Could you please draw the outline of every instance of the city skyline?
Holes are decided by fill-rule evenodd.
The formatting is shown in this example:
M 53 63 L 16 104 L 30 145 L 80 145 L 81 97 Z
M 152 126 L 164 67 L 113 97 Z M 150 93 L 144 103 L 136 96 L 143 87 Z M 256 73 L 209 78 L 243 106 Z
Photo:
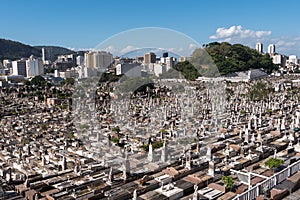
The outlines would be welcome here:
M 91 1 L 87 4 L 80 3 L 77 1 L 71 3 L 54 1 L 41 3 L 37 1 L 31 1 L 29 6 L 22 1 L 2 2 L 3 7 L 13 9 L 3 9 L 0 15 L 2 19 L 2 30 L 0 36 L 2 38 L 15 40 L 32 45 L 53 45 L 62 46 L 76 50 L 83 49 L 91 49 L 96 47 L 100 43 L 112 36 L 121 32 L 137 28 L 150 27 L 160 27 L 175 30 L 185 34 L 197 41 L 200 44 L 216 41 L 227 41 L 231 43 L 241 43 L 254 48 L 257 42 L 263 43 L 265 48 L 270 44 L 275 44 L 277 52 L 289 55 L 294 54 L 299 55 L 300 51 L 298 47 L 300 43 L 300 36 L 299 29 L 295 25 L 297 21 L 296 13 L 288 12 L 281 14 L 275 13 L 278 8 L 286 6 L 286 3 L 277 1 L 271 4 L 267 2 L 252 1 L 248 3 L 239 4 L 232 1 L 232 4 L 216 0 L 211 2 L 197 2 L 189 1 L 184 3 L 177 1 L 168 1 L 162 4 L 157 1 L 153 1 L 149 8 L 145 9 L 147 4 L 143 2 L 130 1 L 125 4 L 120 1 L 99 2 L 95 1 Z M 289 1 L 294 8 L 300 3 L 296 1 Z M 263 52 L 267 52 L 266 48 Z

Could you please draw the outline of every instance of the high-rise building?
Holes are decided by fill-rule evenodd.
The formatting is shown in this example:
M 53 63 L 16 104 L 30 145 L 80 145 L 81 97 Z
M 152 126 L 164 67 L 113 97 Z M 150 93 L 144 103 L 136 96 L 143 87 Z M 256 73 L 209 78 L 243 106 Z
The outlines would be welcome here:
M 167 56 L 168 58 L 168 52 L 164 52 L 162 57 L 166 58 Z
M 298 57 L 295 55 L 290 55 L 288 59 L 289 64 L 290 63 L 297 64 L 300 63 L 298 61 Z
M 27 60 L 26 61 L 26 73 L 27 77 L 32 77 L 37 76 L 45 74 L 44 73 L 43 61 L 40 59 L 33 57 L 35 56 L 29 56 L 31 57 Z
M 273 54 L 272 59 L 273 63 L 282 66 L 280 67 L 285 67 L 287 58 L 286 56 L 278 54 L 274 55 Z
M 3 62 L 3 67 L 7 68 L 11 68 L 12 66 L 12 61 L 9 59 L 4 59 Z
M 261 43 L 256 43 L 256 49 L 259 53 L 263 53 L 263 44 Z
M 53 52 L 53 48 L 51 47 L 43 47 L 42 50 L 42 59 L 44 63 L 46 63 L 50 61 L 51 62 L 55 60 Z
M 268 53 L 272 55 L 275 54 L 275 45 L 274 44 L 270 44 L 268 47 Z
M 99 51 L 101 52 L 89 52 L 85 53 L 85 59 L 84 57 L 86 67 L 96 69 L 100 71 L 104 71 L 109 67 L 110 67 L 113 61 L 113 55 L 110 53 L 103 51 Z
M 166 60 L 166 69 L 167 71 L 172 68 L 174 68 L 174 66 L 176 63 L 176 58 L 172 57 L 167 57 Z
M 79 56 L 76 57 L 76 63 L 79 67 L 80 66 L 84 65 L 84 56 L 79 55 Z
M 144 63 L 146 64 L 155 63 L 156 61 L 156 55 L 154 53 L 150 52 L 148 54 L 147 52 L 144 56 Z
M 25 77 L 27 76 L 26 65 L 26 60 L 22 59 L 23 60 L 13 61 L 12 63 L 13 75 L 21 75 Z

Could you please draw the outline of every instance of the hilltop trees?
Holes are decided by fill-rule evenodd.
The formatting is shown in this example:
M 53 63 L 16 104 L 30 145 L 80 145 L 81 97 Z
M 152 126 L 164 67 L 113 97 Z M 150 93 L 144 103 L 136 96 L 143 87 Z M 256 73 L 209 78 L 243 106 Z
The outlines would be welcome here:
M 218 68 L 221 75 L 226 75 L 226 74 L 238 71 L 245 71 L 250 69 L 254 69 L 263 68 L 266 72 L 271 73 L 273 69 L 277 69 L 277 66 L 273 64 L 272 60 L 268 54 L 261 54 L 255 50 L 241 44 L 232 44 L 225 42 L 220 43 L 214 42 L 207 45 L 205 49 L 212 58 Z

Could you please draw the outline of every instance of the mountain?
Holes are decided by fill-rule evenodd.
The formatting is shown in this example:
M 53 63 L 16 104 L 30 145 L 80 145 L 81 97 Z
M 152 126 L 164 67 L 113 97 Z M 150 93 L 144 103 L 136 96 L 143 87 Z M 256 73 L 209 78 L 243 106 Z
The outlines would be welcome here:
M 33 55 L 37 57 L 42 57 L 42 49 L 43 47 L 47 48 L 51 48 L 51 51 L 53 55 L 53 58 L 57 58 L 58 55 L 77 53 L 73 51 L 63 47 L 53 46 L 32 46 L 28 45 L 15 41 L 4 39 L 0 39 L 0 62 L 4 59 L 9 59 L 14 60 L 22 58 L 22 57 L 27 58 L 31 55 Z
M 29 45 L 26 45 L 22 43 L 15 41 L 8 40 L 4 39 L 0 39 L 0 58 L 1 62 L 3 59 L 9 59 L 13 60 L 22 58 L 23 57 L 27 58 L 28 57 L 31 55 L 38 56 L 36 57 L 41 57 L 41 51 L 38 49 Z
M 54 58 L 56 59 L 58 55 L 60 55 L 71 54 L 76 53 L 76 52 L 66 48 L 57 46 L 33 46 L 37 49 L 41 52 L 42 52 L 42 48 L 47 48 L 51 49 L 51 51 L 53 55 Z M 53 59 L 52 61 L 54 61 Z

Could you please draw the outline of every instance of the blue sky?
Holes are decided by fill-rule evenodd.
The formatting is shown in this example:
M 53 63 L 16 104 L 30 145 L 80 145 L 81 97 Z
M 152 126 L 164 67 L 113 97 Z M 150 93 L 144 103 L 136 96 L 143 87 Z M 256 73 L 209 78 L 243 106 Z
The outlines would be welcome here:
M 176 30 L 189 36 L 201 44 L 213 41 L 228 41 L 234 43 L 242 43 L 254 47 L 256 42 L 263 42 L 265 52 L 267 49 L 267 45 L 271 43 L 275 44 L 279 53 L 300 55 L 300 30 L 298 12 L 300 1 L 294 0 L 283 1 L 276 0 L 263 2 L 256 0 L 247 1 L 233 0 L 179 1 L 173 0 L 158 1 L 112 0 L 107 1 L 95 0 L 84 1 L 70 0 L 38 0 L 2 0 L 0 14 L 0 37 L 19 41 L 32 45 L 57 45 L 77 49 L 86 48 L 93 48 L 109 37 L 120 32 L 135 28 L 148 27 L 161 27 Z

